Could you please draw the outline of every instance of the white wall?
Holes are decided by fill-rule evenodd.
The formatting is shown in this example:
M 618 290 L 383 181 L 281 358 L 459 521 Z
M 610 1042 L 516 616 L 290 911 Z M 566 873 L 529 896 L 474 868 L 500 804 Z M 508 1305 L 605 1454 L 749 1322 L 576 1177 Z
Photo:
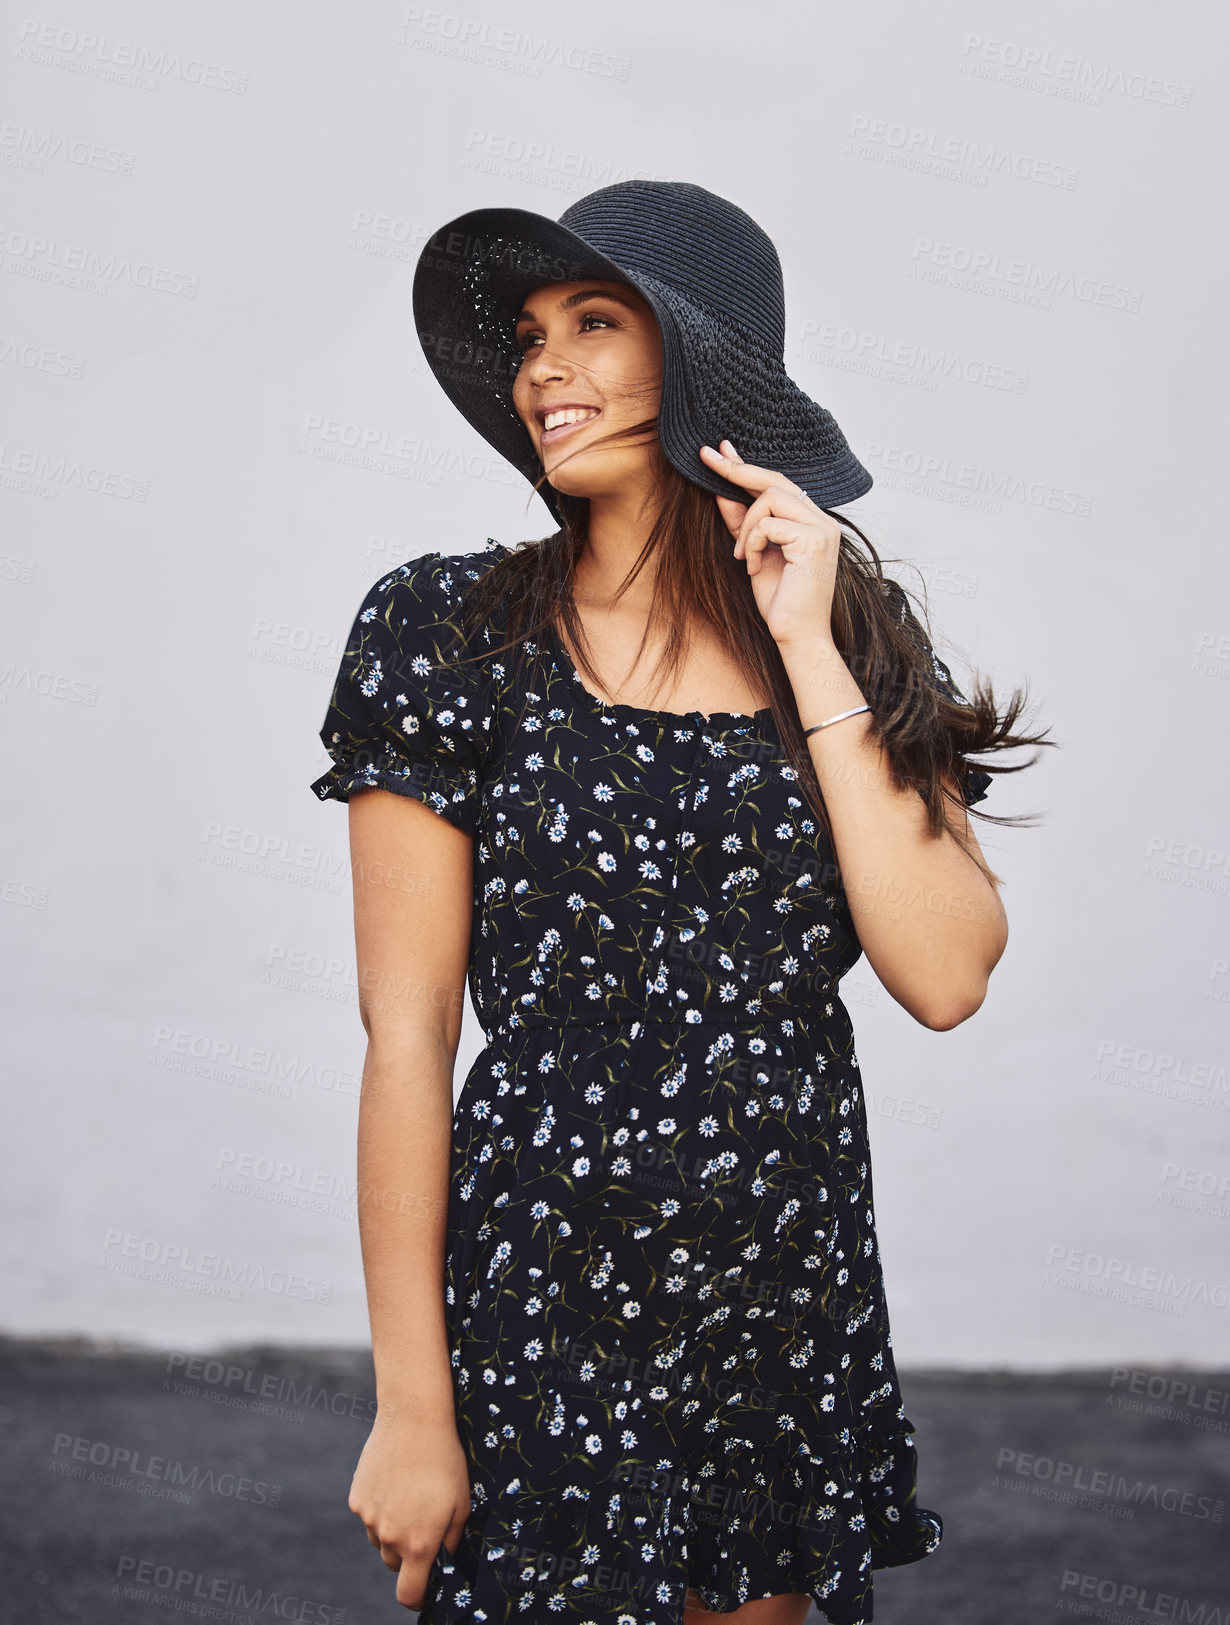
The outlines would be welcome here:
M 373 579 L 415 552 L 546 533 L 547 512 L 445 402 L 419 354 L 409 305 L 413 259 L 426 235 L 466 208 L 509 203 L 556 217 L 574 197 L 626 175 L 695 180 L 747 207 L 779 244 L 786 272 L 792 375 L 835 413 L 877 486 L 849 510 L 884 551 L 919 563 L 960 681 L 972 660 L 1006 692 L 1024 679 L 1063 748 L 992 790 L 991 810 L 1042 812 L 1036 829 L 978 832 L 1005 885 L 1012 937 L 979 1015 L 948 1035 L 921 1029 L 879 988 L 865 960 L 846 981 L 872 1113 L 877 1210 L 898 1361 L 966 1367 L 1218 1360 L 1228 1346 L 1230 873 L 1225 744 L 1230 645 L 1224 506 L 1211 474 L 1224 450 L 1224 244 L 1216 201 L 1224 140 L 1224 18 L 1213 8 L 1035 4 L 962 3 L 581 8 L 468 0 L 456 11 L 387 3 L 182 6 L 66 3 L 9 14 L 0 42 L 9 80 L 0 134 L 5 648 L 0 681 L 8 780 L 3 886 L 9 1047 L 5 1327 L 19 1334 L 81 1332 L 196 1348 L 247 1337 L 344 1344 L 367 1336 L 355 1224 L 349 1214 L 261 1199 L 217 1187 L 220 1158 L 270 1155 L 329 1187 L 350 1175 L 363 1040 L 355 1006 L 345 810 L 309 794 L 325 760 L 315 738 L 352 614 Z M 126 1273 L 125 1247 L 188 1250 L 179 1284 Z M 209 1254 L 268 1273 L 234 1301 L 210 1295 Z M 348 466 L 340 443 L 369 430 L 392 445 L 371 468 Z M 457 1082 L 482 1039 L 468 1016 Z M 88 255 L 114 264 L 81 282 L 70 269 Z

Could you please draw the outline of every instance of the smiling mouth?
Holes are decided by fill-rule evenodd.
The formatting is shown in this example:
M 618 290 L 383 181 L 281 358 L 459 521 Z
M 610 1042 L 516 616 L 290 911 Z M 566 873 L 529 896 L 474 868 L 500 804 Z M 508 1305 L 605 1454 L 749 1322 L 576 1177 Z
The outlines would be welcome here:
M 553 444 L 596 419 L 600 414 L 600 409 L 588 409 L 583 415 L 571 421 L 565 421 L 549 429 L 543 429 L 540 435 L 540 444 L 545 447 Z

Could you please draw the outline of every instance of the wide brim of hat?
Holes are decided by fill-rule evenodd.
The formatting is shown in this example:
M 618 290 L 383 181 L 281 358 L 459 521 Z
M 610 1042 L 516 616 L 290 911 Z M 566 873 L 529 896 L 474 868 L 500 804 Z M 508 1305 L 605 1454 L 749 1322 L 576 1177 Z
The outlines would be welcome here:
M 433 234 L 420 253 L 414 272 L 412 306 L 420 342 L 434 376 L 466 420 L 533 485 L 543 478 L 535 443 L 512 403 L 512 386 L 519 360 L 512 322 L 526 294 L 544 284 L 593 278 L 630 283 L 647 299 L 659 324 L 664 354 L 658 438 L 671 465 L 702 489 L 743 502 L 754 500 L 748 490 L 718 476 L 699 458 L 699 446 L 730 438 L 745 461 L 776 469 L 801 487 L 822 508 L 853 500 L 872 488 L 872 476 L 854 456 L 831 414 L 790 380 L 781 358 L 770 354 L 761 340 L 671 287 L 608 257 L 556 220 L 521 209 L 489 208 L 463 213 Z M 557 492 L 544 480 L 537 489 L 557 522 L 563 520 Z

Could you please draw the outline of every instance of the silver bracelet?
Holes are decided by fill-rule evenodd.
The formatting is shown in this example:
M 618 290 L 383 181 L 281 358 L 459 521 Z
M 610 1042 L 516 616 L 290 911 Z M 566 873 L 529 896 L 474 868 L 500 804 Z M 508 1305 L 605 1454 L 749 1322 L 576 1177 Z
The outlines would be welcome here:
M 863 704 L 832 717 L 804 731 L 805 738 L 818 731 L 840 721 L 871 709 L 868 704 Z

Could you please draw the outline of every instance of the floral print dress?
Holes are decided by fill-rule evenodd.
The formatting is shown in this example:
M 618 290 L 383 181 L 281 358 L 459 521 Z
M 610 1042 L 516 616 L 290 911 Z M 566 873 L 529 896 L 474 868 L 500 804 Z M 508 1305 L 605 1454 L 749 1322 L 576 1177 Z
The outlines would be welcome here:
M 673 713 L 604 702 L 589 693 L 555 633 L 525 644 L 530 659 L 516 682 L 504 655 L 461 666 L 461 588 L 509 549 L 491 540 L 483 552 L 422 555 L 380 577 L 357 613 L 320 735 L 334 764 L 311 788 L 340 802 L 373 785 L 421 800 L 474 839 L 474 915 L 467 985 L 487 1042 L 466 1076 L 455 1109 L 444 1277 L 458 1431 L 470 1466 L 472 1509 L 456 1551 L 439 1548 L 420 1619 L 429 1624 L 679 1625 L 689 1585 L 717 1612 L 786 1592 L 808 1593 L 833 1625 L 872 1620 L 872 1569 L 915 1562 L 938 1547 L 942 1518 L 916 1504 L 916 1455 L 895 1372 L 875 1227 L 867 1121 L 851 1023 L 837 985 L 862 953 L 835 866 L 781 748 L 770 713 Z M 983 796 L 989 775 L 969 774 L 966 800 Z M 946 668 L 932 655 L 936 682 L 956 695 Z M 479 642 L 501 643 L 504 630 L 489 625 Z

